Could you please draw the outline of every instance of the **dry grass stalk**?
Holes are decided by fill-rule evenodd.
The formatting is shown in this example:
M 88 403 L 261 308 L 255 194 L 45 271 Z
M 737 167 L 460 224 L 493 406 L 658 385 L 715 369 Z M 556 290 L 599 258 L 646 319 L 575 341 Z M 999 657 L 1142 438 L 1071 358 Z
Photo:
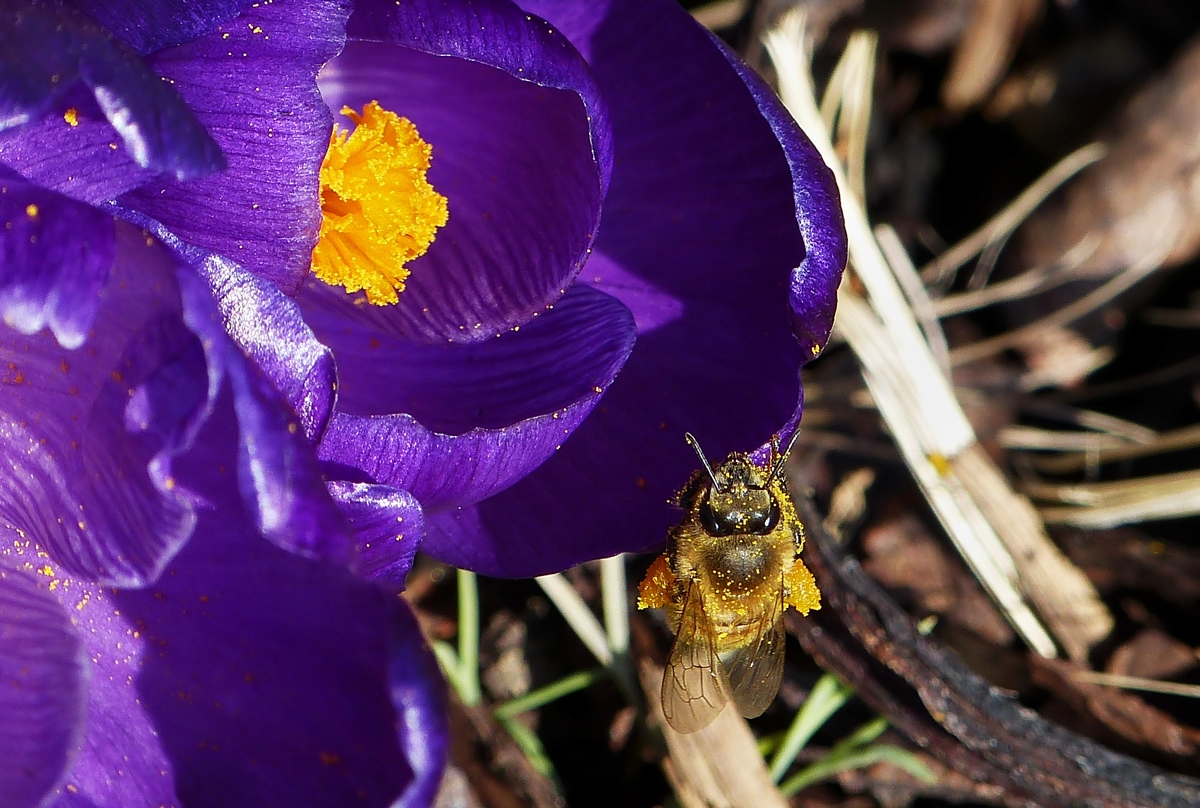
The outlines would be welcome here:
M 939 322 L 935 305 L 895 230 L 886 224 L 875 227 L 875 238 L 886 260 L 908 301 L 913 314 L 918 321 L 925 338 L 943 374 L 949 379 L 951 369 L 949 357 L 949 347 Z
M 887 423 L 906 462 L 957 549 L 1013 626 L 1031 648 L 1045 656 L 1056 655 L 1054 643 L 1046 629 L 1026 603 L 1018 587 L 1018 569 L 1013 559 L 979 505 L 971 499 L 947 458 L 967 452 L 966 446 L 950 455 L 927 450 L 930 441 L 923 438 L 937 433 L 934 424 L 920 413 L 920 392 L 903 373 L 904 357 L 892 342 L 890 333 L 879 322 L 862 298 L 848 291 L 844 284 L 839 300 L 837 323 L 862 364 L 864 377 L 881 414 Z
M 873 235 L 864 210 L 847 190 L 847 181 L 817 107 L 805 46 L 802 13 L 793 11 L 764 40 L 780 76 L 780 97 L 835 171 L 841 189 L 853 269 L 869 293 L 866 300 L 844 281 L 840 290 L 837 326 L 860 360 L 867 385 L 910 468 L 956 547 L 1029 646 L 1043 656 L 1055 656 L 1054 642 L 1021 593 L 1022 586 L 1050 626 L 1054 636 L 1073 659 L 1083 659 L 1092 645 L 1109 633 L 1113 621 L 1090 583 L 1050 541 L 1032 505 L 1012 490 L 1001 473 L 982 451 L 945 374 L 941 371 Z
M 1020 223 L 1055 190 L 1074 175 L 1103 158 L 1107 152 L 1107 147 L 1099 143 L 1092 143 L 1073 152 L 1058 162 L 1003 209 L 977 230 L 921 268 L 921 278 L 928 283 L 937 282 L 979 253 L 1006 240 Z
M 1200 514 L 1200 470 L 1189 470 L 1184 472 L 1102 483 L 1059 485 L 1032 483 L 1026 485 L 1026 490 L 1035 498 L 1073 504 L 1071 507 L 1047 507 L 1040 510 L 1047 523 L 1067 524 L 1083 528 L 1102 529 L 1151 520 L 1183 517 Z
M 953 56 L 941 94 L 946 108 L 956 111 L 963 111 L 982 102 L 1004 75 L 1024 31 L 1040 9 L 1041 0 L 976 0 L 973 4 L 966 29 Z
M 1103 284 L 1082 297 L 1048 315 L 1017 329 L 952 350 L 950 356 L 952 365 L 960 365 L 981 359 L 1007 349 L 1018 347 L 1035 341 L 1048 330 L 1062 327 L 1096 310 L 1145 278 L 1162 266 L 1168 250 L 1163 246 L 1158 251 L 1145 254 L 1137 261 Z
M 1034 411 L 1039 411 L 1054 417 L 1066 417 L 1069 421 L 1086 429 L 1121 438 L 1131 443 L 1140 444 L 1148 444 L 1159 438 L 1159 432 L 1129 420 L 1098 411 L 1058 405 L 1034 405 Z
M 659 696 L 664 669 L 647 661 L 640 666 L 640 678 L 651 712 L 651 721 L 662 728 L 668 751 L 662 766 L 682 808 L 787 808 L 788 803 L 771 780 L 755 739 L 747 723 L 730 704 L 708 727 L 690 734 L 681 734 L 673 730 L 663 719 Z
M 946 317 L 971 311 L 991 305 L 1023 298 L 1035 293 L 1047 290 L 1072 280 L 1072 272 L 1094 254 L 1100 243 L 1100 236 L 1090 233 L 1062 256 L 1056 263 L 1043 267 L 1036 267 L 1011 278 L 991 284 L 983 288 L 944 296 L 932 303 L 936 316 Z
M 1018 425 L 1002 428 L 997 435 L 1000 446 L 1007 450 L 1074 451 L 1094 454 L 1104 449 L 1124 448 L 1130 445 L 1128 441 L 1115 436 L 1092 432 L 1050 430 Z
M 852 190 L 860 204 L 865 204 L 865 159 L 867 140 L 867 127 L 859 123 L 869 118 L 874 78 L 874 58 L 878 38 L 872 31 L 855 31 L 848 41 L 843 55 L 830 78 L 829 86 L 820 110 L 822 118 L 828 131 L 837 133 L 837 141 L 845 146 L 841 157 L 847 168 L 847 187 Z M 851 88 L 865 87 L 865 92 L 851 93 Z
M 1079 454 L 1071 454 L 1036 460 L 1033 465 L 1040 471 L 1052 474 L 1061 474 L 1078 471 L 1102 463 L 1133 459 L 1171 451 L 1200 447 L 1200 424 L 1187 427 L 1162 433 L 1144 442 L 1131 445 L 1127 443 L 1119 446 L 1104 446 Z
M 614 659 L 612 649 L 603 627 L 575 589 L 562 573 L 552 573 L 535 579 L 566 620 L 576 635 L 593 654 L 600 663 L 606 667 L 611 667 Z
M 1112 631 L 1113 619 L 1090 581 L 1058 548 L 1048 537 L 1041 517 L 1027 498 L 1015 492 L 987 453 L 977 443 L 950 460 L 951 465 L 968 496 L 977 503 L 990 524 L 994 526 L 1017 565 L 1019 581 L 1072 660 L 1085 661 L 1092 646 Z
M 1164 681 L 1142 677 L 1092 671 L 1078 671 L 1072 674 L 1071 678 L 1081 681 L 1129 690 L 1134 690 L 1182 696 L 1192 698 L 1200 698 L 1200 686 L 1191 684 Z

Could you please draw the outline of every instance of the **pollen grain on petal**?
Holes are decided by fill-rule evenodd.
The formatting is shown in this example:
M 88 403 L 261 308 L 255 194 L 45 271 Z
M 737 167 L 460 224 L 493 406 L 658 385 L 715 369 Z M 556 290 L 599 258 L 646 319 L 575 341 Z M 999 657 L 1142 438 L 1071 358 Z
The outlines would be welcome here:
M 341 111 L 357 125 L 351 133 L 335 126 L 320 174 L 323 219 L 319 241 L 313 253 L 313 271 L 323 282 L 354 292 L 362 290 L 370 304 L 381 305 L 395 303 L 409 273 L 407 263 L 425 253 L 448 218 L 447 200 L 426 181 L 432 153 L 431 146 L 421 139 L 414 124 L 371 101 L 360 115 L 347 106 Z

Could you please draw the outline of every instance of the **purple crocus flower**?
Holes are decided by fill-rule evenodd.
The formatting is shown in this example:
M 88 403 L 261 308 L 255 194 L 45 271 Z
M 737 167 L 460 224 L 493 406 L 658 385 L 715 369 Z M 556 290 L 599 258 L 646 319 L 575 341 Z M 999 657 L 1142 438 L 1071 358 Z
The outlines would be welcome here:
M 197 112 L 152 70 L 155 60 L 185 59 L 189 44 L 240 12 L 242 4 L 158 4 L 0 2 L 0 35 L 0 302 L 4 384 L 0 391 L 0 438 L 6 468 L 0 493 L 0 745 L 0 804 L 7 806 L 427 805 L 440 777 L 445 738 L 437 676 L 411 613 L 390 594 L 354 575 L 353 527 L 330 498 L 311 445 L 286 401 L 228 337 L 203 272 L 222 259 L 164 233 L 162 240 L 129 221 L 145 214 L 115 206 L 166 175 L 180 185 L 213 183 L 213 173 L 238 160 L 208 135 L 218 121 Z M 305 36 L 292 42 L 292 57 L 314 75 L 321 47 L 336 52 L 345 14 L 334 7 L 324 43 Z
M 666 503 L 695 466 L 682 434 L 691 430 L 713 456 L 765 445 L 774 432 L 790 438 L 802 413 L 798 369 L 826 345 L 846 250 L 835 185 L 814 149 L 762 82 L 669 0 L 476 0 L 461 2 L 358 0 L 350 17 L 345 50 L 323 68 L 319 85 L 331 110 L 377 102 L 410 118 L 434 149 L 429 178 L 448 198 L 449 220 L 425 255 L 414 262 L 395 306 L 363 307 L 342 291 L 311 280 L 296 296 L 298 314 L 338 363 L 338 398 L 318 443 L 330 475 L 413 493 L 425 511 L 424 550 L 452 563 L 494 575 L 524 576 L 556 571 L 591 558 L 660 545 L 674 515 Z
M 185 241 L 233 258 L 208 267 L 229 331 L 287 396 L 317 448 L 334 498 L 354 523 L 368 573 L 399 584 L 416 543 L 443 560 L 492 575 L 523 576 L 558 570 L 589 559 L 661 544 L 673 515 L 666 502 L 695 465 L 681 435 L 690 429 L 713 456 L 764 445 L 775 432 L 788 439 L 802 412 L 798 367 L 819 353 L 827 341 L 845 246 L 833 180 L 814 150 L 761 81 L 669 0 L 546 1 L 470 0 L 357 0 L 347 21 L 345 46 L 320 69 L 321 106 L 303 105 L 235 129 L 209 127 L 227 154 L 272 155 L 272 161 L 235 158 L 201 198 L 184 182 L 145 186 L 121 198 Z M 447 200 L 448 220 L 415 261 L 395 302 L 380 306 L 309 274 L 331 112 L 364 113 L 373 103 L 410 119 L 433 150 L 429 181 Z M 278 5 L 253 8 L 190 47 L 219 55 L 262 45 L 245 31 L 277 31 L 290 20 Z M 204 121 L 210 95 L 179 80 L 178 88 Z M 256 86 L 273 80 L 257 71 L 238 80 Z
M 99 217 L 118 244 L 148 239 L 151 258 L 100 260 L 72 224 L 27 250 L 7 231 L 2 301 L 17 352 L 52 354 L 91 380 L 90 407 L 109 419 L 46 433 L 65 495 L 19 485 L 2 502 L 17 539 L 4 558 L 7 634 L 42 639 L 0 641 L 3 670 L 25 671 L 36 697 L 0 735 L 17 766 L 12 804 L 338 804 L 430 801 L 444 741 L 427 664 L 408 611 L 346 576 L 343 525 L 350 527 L 361 574 L 399 584 L 417 544 L 448 561 L 493 574 L 530 575 L 661 542 L 671 515 L 665 502 L 694 464 L 680 435 L 690 429 L 714 456 L 794 432 L 802 408 L 797 368 L 825 346 L 845 251 L 832 181 L 812 148 L 760 82 L 668 0 L 594 2 L 233 0 L 1 1 L 19 23 L 5 32 L 0 99 L 0 154 L 11 188 L 46 195 L 38 210 Z M 310 274 L 322 220 L 321 174 L 335 111 L 365 115 L 371 101 L 412 120 L 434 153 L 428 179 L 447 200 L 448 217 L 390 305 L 374 307 Z M 88 351 L 109 339 L 77 301 L 109 289 L 117 324 L 142 304 L 118 266 L 158 293 L 204 358 L 134 333 L 122 343 L 152 356 L 124 399 L 107 387 L 118 359 Z M 43 409 L 74 425 L 51 360 L 21 376 L 39 398 L 12 397 L 8 413 L 18 426 Z M 89 526 L 56 541 L 79 502 L 109 512 L 110 537 Z M 82 472 L 67 459 L 78 435 L 111 450 Z M 145 500 L 114 499 L 89 471 L 104 467 Z M 141 278 L 150 263 L 175 284 Z M 195 276 L 213 293 L 219 330 Z

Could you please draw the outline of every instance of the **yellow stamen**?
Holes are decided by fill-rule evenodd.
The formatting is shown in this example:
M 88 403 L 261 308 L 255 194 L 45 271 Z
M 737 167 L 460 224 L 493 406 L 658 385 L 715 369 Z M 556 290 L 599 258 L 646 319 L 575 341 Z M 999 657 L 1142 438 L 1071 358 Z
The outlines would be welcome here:
M 420 138 L 414 125 L 372 101 L 365 106 L 361 116 L 347 106 L 340 111 L 357 125 L 352 133 L 334 127 L 328 151 L 320 172 L 323 219 L 319 240 L 313 252 L 312 267 L 316 276 L 328 284 L 341 286 L 350 292 L 364 290 L 368 302 L 377 306 L 395 303 L 409 273 L 405 264 L 425 253 L 448 218 L 447 199 L 435 191 L 425 178 L 430 165 L 431 146 Z

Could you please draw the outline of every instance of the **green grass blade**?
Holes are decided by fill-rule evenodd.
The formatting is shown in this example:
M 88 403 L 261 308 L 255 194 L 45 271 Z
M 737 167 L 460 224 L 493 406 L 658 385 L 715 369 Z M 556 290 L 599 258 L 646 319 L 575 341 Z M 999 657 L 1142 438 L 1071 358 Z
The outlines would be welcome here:
M 824 674 L 814 686 L 808 697 L 797 713 L 782 743 L 771 760 L 769 768 L 773 782 L 779 782 L 799 753 L 828 718 L 848 701 L 855 691 L 830 674 Z
M 926 783 L 932 783 L 937 780 L 927 766 L 908 750 L 887 744 L 877 744 L 867 747 L 853 748 L 847 747 L 839 753 L 834 751 L 804 769 L 783 783 L 779 789 L 787 798 L 808 786 L 831 777 L 842 771 L 866 767 L 882 762 L 889 762 Z
M 465 705 L 471 707 L 479 705 L 482 698 L 479 676 L 479 610 L 478 587 L 475 574 L 468 570 L 458 569 L 457 573 L 458 603 L 458 684 L 457 689 Z
M 564 696 L 583 689 L 606 677 L 609 673 L 603 668 L 596 668 L 575 673 L 499 705 L 494 711 L 494 715 L 498 721 L 508 720 L 521 713 L 537 709 Z
M 536 733 L 518 720 L 511 718 L 498 720 L 500 724 L 510 736 L 525 755 L 534 769 L 553 781 L 556 785 L 560 784 L 557 774 L 542 745 Z
M 445 677 L 453 689 L 462 697 L 462 690 L 460 678 L 461 674 L 461 665 L 456 651 L 447 642 L 440 640 L 433 640 L 431 644 L 432 649 Z

